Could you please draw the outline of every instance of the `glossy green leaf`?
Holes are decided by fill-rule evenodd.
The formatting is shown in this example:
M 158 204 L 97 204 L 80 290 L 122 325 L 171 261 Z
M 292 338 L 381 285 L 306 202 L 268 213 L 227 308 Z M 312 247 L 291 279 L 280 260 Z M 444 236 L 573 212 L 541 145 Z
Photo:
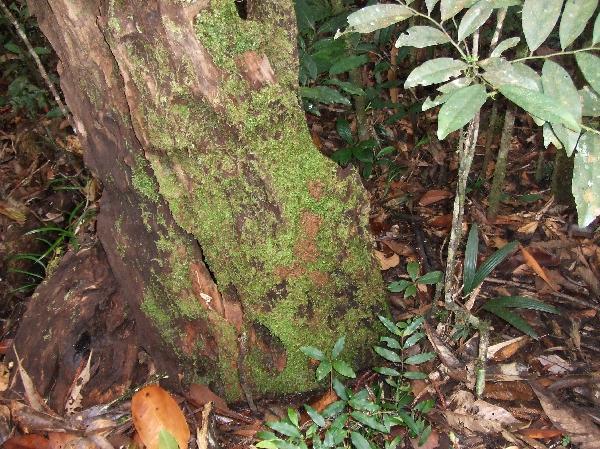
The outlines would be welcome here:
M 342 95 L 339 91 L 326 86 L 317 86 L 315 87 L 300 87 L 299 92 L 301 97 L 310 99 L 321 102 L 327 104 L 335 104 L 335 103 L 347 105 L 351 104 L 350 100 Z
M 349 121 L 341 118 L 336 120 L 336 129 L 339 135 L 346 143 L 350 144 L 353 142 L 353 138 L 351 129 Z
M 533 298 L 520 296 L 510 296 L 508 297 L 498 297 L 487 301 L 486 304 L 490 307 L 517 308 L 529 309 L 549 313 L 557 314 L 560 312 L 555 307 Z
M 517 329 L 533 338 L 537 339 L 538 336 L 534 329 L 522 318 L 518 315 L 512 311 L 508 309 L 500 307 L 491 307 L 484 303 L 483 309 L 488 311 L 494 314 L 503 320 L 507 322 L 513 326 Z
M 349 26 L 349 31 L 353 31 L 361 33 L 369 33 L 386 27 L 411 17 L 413 14 L 410 9 L 402 5 L 394 4 L 375 4 L 377 5 L 367 6 L 349 15 L 347 19 Z
M 405 364 L 412 365 L 416 365 L 424 363 L 429 361 L 435 358 L 436 356 L 437 355 L 433 352 L 424 352 L 426 353 L 421 353 L 417 354 L 407 357 L 404 361 Z
M 587 86 L 585 86 L 579 90 L 579 95 L 582 100 L 582 115 L 590 117 L 600 117 L 600 95 L 591 89 Z
M 346 72 L 358 67 L 362 66 L 368 62 L 368 55 L 354 55 L 343 58 L 332 65 L 328 73 L 333 76 Z
M 485 80 L 491 84 L 496 88 L 503 85 L 514 85 L 541 92 L 542 88 L 541 77 L 534 71 L 524 64 L 518 63 L 512 63 L 502 58 L 491 58 L 482 62 L 481 66 L 484 70 L 483 76 Z
M 549 36 L 557 22 L 561 12 L 563 0 L 525 0 L 522 12 L 522 28 L 530 51 L 535 51 L 546 39 Z
M 386 343 L 387 347 L 391 349 L 400 349 L 403 347 L 402 346 L 399 341 L 395 339 L 390 337 L 382 337 L 381 336 L 380 341 Z
M 572 184 L 572 191 L 576 204 L 578 216 L 578 224 L 583 227 L 588 226 L 596 217 L 600 215 L 600 135 L 589 131 L 583 134 L 577 146 L 577 151 L 574 158 L 574 164 Z
M 479 248 L 479 240 L 477 223 L 473 223 L 470 229 L 465 249 L 463 276 L 463 293 L 466 295 L 470 293 L 474 290 L 473 284 L 475 277 Z
M 395 352 L 385 348 L 377 346 L 374 346 L 374 351 L 382 357 L 387 360 L 394 363 L 400 363 L 401 359 L 399 355 Z
M 374 371 L 382 375 L 396 377 L 401 375 L 402 374 L 398 371 L 392 368 L 386 367 L 377 367 L 372 369 L 374 370 Z
M 341 360 L 334 360 L 333 363 L 333 367 L 335 371 L 344 376 L 350 378 L 355 378 L 356 376 L 355 372 L 353 370 L 345 361 Z
M 163 428 L 160 430 L 159 434 L 158 449 L 179 449 L 179 445 L 177 441 L 173 435 L 167 430 Z
M 458 30 L 458 40 L 463 40 L 482 26 L 489 18 L 493 12 L 493 8 L 491 4 L 488 0 L 480 0 L 467 10 L 460 22 Z
M 510 254 L 516 250 L 518 243 L 516 242 L 511 242 L 496 251 L 487 259 L 482 264 L 475 274 L 471 286 L 472 290 L 476 288 L 492 273 L 495 268 L 507 258 Z
M 324 84 L 333 85 L 340 87 L 340 89 L 349 94 L 359 96 L 365 95 L 365 91 L 360 87 L 350 82 L 346 81 L 342 81 L 336 78 L 324 80 Z
M 596 91 L 596 93 L 600 94 L 600 58 L 597 56 L 587 52 L 581 52 L 576 54 L 576 59 L 579 67 L 585 78 L 588 82 L 591 87 Z
M 338 397 L 343 400 L 348 400 L 349 398 L 345 385 L 336 377 L 333 378 L 332 386 Z
M 299 416 L 298 412 L 294 409 L 292 408 L 288 408 L 287 410 L 287 414 L 289 419 L 291 423 L 297 427 L 299 427 Z
M 440 6 L 441 16 L 442 21 L 448 20 L 453 17 L 465 8 L 470 2 L 469 0 L 441 0 Z
M 418 85 L 426 86 L 447 81 L 451 78 L 460 75 L 462 71 L 468 67 L 466 63 L 462 61 L 450 58 L 435 58 L 425 62 L 413 70 L 406 79 L 404 86 L 406 88 L 414 87 Z
M 502 53 L 511 48 L 515 47 L 520 41 L 520 37 L 512 37 L 502 41 L 495 47 L 490 56 L 492 57 L 501 57 Z
M 574 131 L 580 131 L 580 126 L 576 119 L 567 111 L 561 108 L 561 105 L 553 98 L 539 92 L 513 85 L 501 85 L 498 89 L 504 96 L 531 114 L 543 120 L 553 123 L 559 123 Z
M 289 423 L 281 421 L 275 422 L 267 422 L 266 425 L 275 431 L 287 436 L 297 438 L 302 438 L 302 435 L 297 427 Z
M 322 380 L 323 379 L 331 372 L 332 368 L 331 362 L 327 361 L 329 360 L 323 360 L 319 365 L 316 370 L 316 377 L 318 381 Z
M 566 1 L 559 28 L 559 37 L 562 49 L 566 48 L 573 43 L 578 36 L 582 33 L 597 7 L 599 0 L 566 0 Z
M 332 350 L 332 358 L 338 358 L 342 351 L 343 351 L 345 344 L 345 336 L 341 336 L 336 342 Z
M 372 449 L 372 447 L 368 440 L 358 432 L 351 432 L 351 440 L 353 445 L 355 449 Z
M 359 411 L 354 411 L 350 414 L 354 419 L 362 424 L 380 432 L 385 433 L 389 433 L 389 429 L 388 429 L 373 416 L 371 416 Z
M 417 332 L 408 337 L 404 343 L 403 348 L 403 349 L 407 349 L 413 346 L 425 337 L 425 334 L 421 332 Z
M 309 357 L 313 359 L 321 361 L 325 359 L 325 355 L 322 351 L 317 348 L 310 346 L 304 346 L 300 348 L 301 353 L 302 352 Z
M 320 427 L 324 427 L 325 425 L 325 420 L 322 415 L 309 405 L 305 404 L 304 407 L 306 411 L 309 416 L 313 421 L 316 424 Z
M 480 84 L 475 84 L 458 90 L 451 94 L 450 98 L 442 105 L 438 115 L 438 126 L 437 135 L 438 139 L 443 140 L 448 134 L 461 128 L 469 122 L 477 113 L 481 108 L 487 99 L 487 93 L 485 87 Z
M 404 291 L 404 298 L 407 298 L 415 296 L 417 292 L 417 288 L 415 284 L 410 284 Z
M 329 405 L 323 410 L 322 415 L 326 418 L 330 418 L 339 415 L 345 409 L 346 405 L 346 401 L 342 400 L 338 400 Z
M 431 271 L 420 277 L 415 281 L 419 284 L 423 284 L 427 285 L 436 284 L 439 282 L 443 279 L 443 273 L 440 271 Z
M 577 122 L 581 122 L 582 114 L 582 110 L 580 98 L 577 89 L 567 71 L 558 64 L 551 60 L 546 60 L 543 66 L 542 73 L 542 80 L 544 93 L 553 98 L 566 110 L 574 117 Z M 566 128 L 564 125 L 554 123 L 552 127 L 555 134 L 562 143 L 568 156 L 571 156 L 579 138 L 579 133 Z
M 415 261 L 411 261 L 406 266 L 408 274 L 413 281 L 416 280 L 419 275 L 420 267 L 419 263 Z
M 396 48 L 407 46 L 419 48 L 424 48 L 430 46 L 447 43 L 449 40 L 448 36 L 439 29 L 428 26 L 413 26 L 407 30 L 405 34 L 400 35 L 395 44 Z
M 424 322 L 424 317 L 421 316 L 414 319 L 411 322 L 403 331 L 402 333 L 403 337 L 407 337 L 411 335 L 415 332 L 421 327 Z
M 399 328 L 390 320 L 384 316 L 380 315 L 379 314 L 378 318 L 387 329 L 393 334 L 399 336 L 401 336 L 401 332 Z

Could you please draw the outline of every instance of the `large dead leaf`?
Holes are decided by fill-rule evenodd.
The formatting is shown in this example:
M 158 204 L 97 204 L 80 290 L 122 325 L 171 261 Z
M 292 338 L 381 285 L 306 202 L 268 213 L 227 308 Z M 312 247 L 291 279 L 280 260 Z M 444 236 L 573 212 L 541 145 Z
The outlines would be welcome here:
M 419 200 L 419 205 L 423 206 L 427 206 L 448 198 L 452 197 L 453 193 L 447 190 L 443 190 L 433 189 L 425 193 Z
M 131 411 L 134 425 L 141 440 L 148 449 L 158 449 L 159 437 L 160 430 L 167 430 L 175 439 L 179 445 L 180 449 L 186 449 L 190 435 L 190 431 L 184 415 L 179 406 L 169 393 L 157 385 L 150 385 L 137 392 L 133 397 L 131 403 Z
M 528 266 L 549 285 L 553 290 L 557 291 L 558 289 L 557 285 L 550 279 L 543 268 L 538 262 L 534 256 L 525 248 L 521 246 L 520 249 L 524 259 Z
M 3 449 L 50 449 L 49 443 L 48 439 L 38 435 L 29 434 L 29 435 L 15 436 L 6 441 L 2 446 Z
M 580 449 L 596 449 L 600 448 L 600 430 L 586 414 L 568 405 L 563 401 L 559 400 L 554 394 L 543 388 L 536 380 L 529 383 L 536 394 L 545 412 L 556 428 L 560 430 L 571 437 L 572 442 L 580 445 Z
M 225 400 L 224 400 L 219 396 L 214 393 L 208 386 L 201 384 L 194 384 L 196 383 L 190 385 L 189 391 L 187 397 L 195 406 L 201 407 L 205 405 L 210 402 L 212 402 L 216 408 L 225 411 L 229 411 L 229 408 Z
M 391 268 L 396 267 L 400 262 L 400 258 L 395 252 L 392 256 L 388 257 L 381 251 L 374 251 L 374 255 L 380 264 L 381 270 L 387 270 Z
M 498 362 L 506 360 L 516 353 L 519 349 L 526 345 L 530 340 L 528 336 L 521 336 L 510 340 L 499 343 L 488 348 L 487 358 L 492 360 Z

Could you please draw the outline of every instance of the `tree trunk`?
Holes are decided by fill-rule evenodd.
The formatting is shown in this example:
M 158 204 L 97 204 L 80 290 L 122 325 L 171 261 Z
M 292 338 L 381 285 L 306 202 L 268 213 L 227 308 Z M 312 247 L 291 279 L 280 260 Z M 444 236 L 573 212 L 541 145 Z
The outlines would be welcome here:
M 292 0 L 248 0 L 244 19 L 240 18 L 234 0 L 30 0 L 30 7 L 60 58 L 61 85 L 86 150 L 85 162 L 104 185 L 96 231 L 135 326 L 140 344 L 151 356 L 158 370 L 175 379 L 208 383 L 232 401 L 243 398 L 247 391 L 256 396 L 314 389 L 314 374 L 299 347 L 309 345 L 330 349 L 335 338 L 346 334 L 348 359 L 358 364 L 366 362 L 375 333 L 374 318 L 385 309 L 381 276 L 371 257 L 371 242 L 368 232 L 368 198 L 355 171 L 340 169 L 313 146 L 297 96 L 296 31 Z M 40 305 L 33 301 L 28 313 Z

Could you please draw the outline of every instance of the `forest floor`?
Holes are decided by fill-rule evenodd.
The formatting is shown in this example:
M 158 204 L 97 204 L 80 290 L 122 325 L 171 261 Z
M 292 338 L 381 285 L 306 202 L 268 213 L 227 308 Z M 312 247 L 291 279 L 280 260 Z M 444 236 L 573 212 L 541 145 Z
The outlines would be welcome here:
M 480 242 L 480 262 L 510 241 L 519 241 L 519 247 L 486 278 L 480 290 L 465 305 L 472 313 L 493 323 L 487 358 L 487 381 L 481 398 L 475 399 L 472 392 L 476 380 L 473 365 L 477 357 L 478 334 L 467 328 L 457 329 L 449 315 L 440 309 L 422 344 L 439 357 L 420 366 L 429 378 L 408 382 L 416 402 L 432 398 L 436 404 L 426 415 L 433 429 L 422 448 L 531 447 L 536 449 L 565 447 L 600 448 L 600 329 L 600 235 L 597 224 L 584 229 L 577 227 L 574 207 L 557 203 L 550 190 L 554 148 L 543 149 L 541 133 L 524 113 L 518 116 L 500 211 L 493 221 L 485 217 L 493 162 L 483 174 L 480 169 L 486 145 L 486 133 L 481 134 L 466 206 L 464 232 L 478 222 Z M 29 298 L 38 283 L 51 273 L 62 255 L 94 237 L 94 211 L 101 192 L 82 164 L 82 150 L 64 120 L 16 114 L 7 106 L 0 111 L 0 354 L 6 355 Z M 371 228 L 384 278 L 388 284 L 411 279 L 406 264 L 418 260 L 422 274 L 445 269 L 444 250 L 450 231 L 457 162 L 453 141 L 439 142 L 431 137 L 435 132 L 435 120 L 428 112 L 388 122 L 391 112 L 382 110 L 370 116 L 370 124 L 383 126 L 395 150 L 386 156 L 390 164 L 377 166 L 364 182 L 372 197 Z M 212 422 L 222 448 L 248 448 L 265 422 L 286 418 L 288 407 L 299 408 L 305 401 L 320 411 L 336 399 L 332 390 L 310 396 L 258 402 L 258 412 L 252 412 L 245 403 L 228 405 L 198 384 L 185 396 L 174 396 L 191 424 L 193 437 L 208 399 L 215 403 Z M 80 447 L 98 447 L 99 443 L 71 432 L 66 416 L 54 415 L 44 431 L 25 432 L 36 425 L 15 425 L 14 404 L 10 408 L 0 392 L 0 439 L 8 449 L 62 447 L 76 439 Z M 481 308 L 486 301 L 498 297 L 532 297 L 557 308 L 558 314 L 522 309 L 514 311 L 538 335 L 535 339 Z M 439 302 L 431 285 L 417 285 L 415 295 L 406 298 L 404 293 L 389 293 L 392 316 L 399 321 L 423 315 Z M 323 107 L 321 117 L 307 116 L 315 144 L 327 156 L 346 145 L 335 129 L 339 111 Z M 137 441 L 127 402 L 114 406 L 112 417 L 118 424 L 108 440 L 117 448 Z M 0 391 L 8 390 L 18 368 L 0 361 Z M 357 389 L 379 383 L 382 377 L 372 371 L 362 372 L 349 386 Z M 419 447 L 406 428 L 399 429 L 406 447 Z M 36 402 L 33 384 L 22 404 Z M 488 144 L 496 150 L 498 137 Z M 350 116 L 350 127 L 357 128 Z

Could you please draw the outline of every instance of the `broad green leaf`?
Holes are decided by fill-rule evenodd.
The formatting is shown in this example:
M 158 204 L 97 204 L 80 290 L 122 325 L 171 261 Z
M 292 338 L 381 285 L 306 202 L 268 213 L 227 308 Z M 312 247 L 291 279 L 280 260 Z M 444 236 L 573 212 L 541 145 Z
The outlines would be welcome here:
M 323 379 L 331 372 L 332 368 L 331 362 L 327 361 L 329 360 L 323 360 L 319 365 L 316 370 L 316 377 L 318 381 L 322 380 Z
M 387 349 L 382 347 L 376 346 L 374 348 L 375 352 L 387 360 L 394 363 L 400 363 L 401 359 L 399 355 L 393 351 Z
M 435 58 L 425 62 L 413 70 L 406 79 L 404 86 L 406 88 L 414 87 L 418 85 L 426 86 L 437 83 L 441 83 L 447 81 L 451 78 L 460 75 L 461 71 L 469 67 L 465 62 L 450 58 Z
M 413 346 L 418 342 L 425 337 L 425 334 L 421 332 L 418 332 L 413 334 L 404 342 L 403 349 L 407 349 Z
M 441 14 L 441 20 L 444 21 L 449 19 L 453 17 L 466 7 L 470 2 L 469 0 L 441 0 L 440 6 Z
M 483 25 L 489 18 L 493 12 L 493 8 L 491 4 L 488 0 L 480 0 L 467 10 L 460 22 L 458 30 L 458 40 L 462 40 L 469 36 Z
M 341 118 L 336 120 L 336 129 L 339 135 L 346 143 L 350 144 L 353 142 L 353 138 L 351 129 L 349 121 Z
M 322 415 L 326 418 L 330 418 L 338 415 L 343 411 L 346 406 L 346 401 L 340 400 L 338 400 L 329 405 L 323 410 Z
M 342 81 L 336 78 L 328 79 L 324 81 L 325 84 L 338 86 L 345 92 L 349 94 L 358 96 L 365 95 L 365 91 L 360 87 L 350 82 L 346 81 Z
M 426 111 L 433 108 L 445 103 L 450 97 L 451 93 L 447 94 L 440 95 L 432 99 L 429 96 L 423 103 L 421 109 L 422 111 Z
M 594 25 L 592 41 L 592 45 L 594 45 L 600 42 L 600 13 L 599 13 L 596 18 Z
M 173 435 L 167 430 L 163 428 L 159 431 L 158 449 L 180 449 L 177 441 Z
M 445 33 L 438 29 L 428 26 L 413 26 L 407 30 L 405 34 L 400 35 L 395 44 L 397 48 L 405 46 L 409 46 L 419 48 L 424 48 L 430 46 L 447 43 L 449 39 Z
M 302 438 L 302 435 L 297 427 L 289 423 L 281 421 L 275 422 L 267 422 L 266 425 L 277 432 L 290 437 Z
M 420 267 L 419 263 L 415 261 L 412 261 L 407 264 L 406 268 L 409 275 L 412 280 L 415 281 L 419 275 Z
M 573 43 L 578 36 L 582 33 L 586 26 L 588 21 L 592 16 L 598 5 L 598 0 L 566 0 L 566 1 L 559 28 L 559 35 L 561 47 L 563 50 Z
M 576 54 L 576 59 L 579 67 L 585 78 L 593 89 L 600 95 L 600 58 L 590 53 L 585 52 L 581 52 Z
M 422 317 L 415 318 L 403 331 L 403 337 L 407 337 L 411 335 L 417 330 L 419 329 L 424 322 L 424 317 L 420 316 Z
M 473 223 L 470 229 L 465 249 L 463 276 L 463 293 L 466 295 L 472 292 L 474 288 L 473 283 L 475 277 L 479 247 L 478 227 L 476 223 Z
M 345 345 L 345 336 L 341 336 L 336 342 L 332 350 L 332 358 L 336 359 L 337 358 L 338 358 L 341 353 L 342 352 Z
M 386 367 L 377 367 L 372 369 L 374 370 L 374 371 L 382 375 L 396 377 L 401 375 L 401 373 L 396 370 L 392 368 Z
M 4 48 L 9 51 L 16 54 L 20 54 L 22 53 L 20 47 L 13 42 L 9 42 L 5 44 L 4 43 Z
M 309 357 L 319 361 L 323 361 L 325 359 L 325 355 L 322 351 L 317 348 L 310 346 L 304 346 L 300 348 L 301 353 L 302 352 Z
M 408 286 L 412 285 L 411 281 L 405 280 L 401 280 L 399 281 L 393 282 L 388 285 L 388 290 L 394 293 L 399 293 L 405 290 Z
M 259 448 L 260 449 L 279 449 L 279 445 L 277 443 L 284 440 L 278 439 L 274 439 L 276 440 L 264 440 L 260 441 L 257 443 L 255 443 L 255 447 Z
M 332 104 L 337 103 L 347 105 L 351 104 L 350 100 L 342 95 L 339 91 L 325 86 L 318 86 L 314 87 L 300 87 L 299 92 L 302 97 L 318 101 L 327 104 Z
M 375 4 L 377 5 L 367 6 L 349 15 L 347 19 L 349 26 L 349 31 L 364 33 L 369 33 L 389 26 L 412 16 L 413 14 L 411 10 L 403 5 L 393 4 Z
M 518 63 L 512 63 L 502 58 L 491 58 L 481 62 L 480 66 L 485 70 L 483 74 L 484 79 L 496 88 L 502 85 L 514 85 L 541 92 L 541 79 L 537 73 L 524 64 Z
M 424 363 L 431 360 L 437 356 L 434 352 L 425 352 L 427 353 L 422 353 L 416 354 L 412 356 L 407 357 L 404 361 L 405 364 L 412 365 L 416 365 Z
M 577 146 L 577 150 L 574 160 L 574 166 L 572 184 L 572 192 L 575 199 L 578 215 L 578 224 L 583 227 L 588 226 L 596 217 L 600 215 L 600 135 L 588 131 L 583 134 Z
M 498 90 L 507 98 L 534 116 L 546 121 L 563 124 L 568 128 L 574 131 L 580 131 L 580 126 L 576 119 L 567 111 L 561 109 L 561 105 L 554 98 L 539 92 L 513 85 L 500 85 Z
M 533 338 L 537 340 L 538 336 L 534 329 L 522 318 L 518 315 L 512 311 L 508 309 L 500 307 L 491 307 L 484 303 L 483 309 L 489 311 L 510 324 L 519 330 Z
M 558 64 L 550 60 L 546 60 L 543 66 L 542 73 L 542 81 L 545 94 L 555 99 L 561 106 L 561 108 L 567 111 L 574 117 L 577 122 L 581 122 L 582 112 L 581 101 L 577 90 L 567 71 Z M 562 143 L 568 156 L 570 156 L 575 148 L 579 137 L 579 132 L 572 131 L 568 129 L 563 125 L 554 123 L 552 127 L 555 134 Z
M 556 135 L 553 130 L 551 124 L 547 122 L 543 124 L 543 133 L 544 147 L 547 148 L 551 143 L 558 149 L 562 149 L 563 147 L 561 142 Z
M 372 447 L 368 440 L 358 432 L 351 432 L 351 440 L 353 445 L 355 449 L 372 449 Z
M 299 427 L 299 416 L 298 412 L 294 409 L 292 408 L 288 408 L 287 410 L 287 414 L 289 419 L 291 423 L 297 427 Z
M 362 424 L 367 426 L 373 429 L 383 433 L 389 433 L 389 429 L 388 429 L 373 416 L 366 415 L 366 414 L 359 411 L 354 411 L 350 414 L 354 419 Z
M 333 76 L 346 72 L 358 67 L 362 66 L 368 62 L 368 55 L 354 55 L 343 58 L 332 65 L 328 73 Z
M 490 275 L 494 269 L 512 253 L 517 247 L 517 242 L 510 242 L 505 245 L 496 251 L 487 259 L 482 264 L 475 274 L 471 286 L 473 290 L 484 281 L 486 277 Z
M 453 92 L 463 87 L 469 86 L 472 82 L 472 78 L 465 77 L 455 79 L 437 87 L 438 91 L 445 94 Z
M 414 433 L 412 434 L 418 435 L 420 428 L 416 422 L 415 422 L 414 418 L 405 411 L 403 410 L 398 410 L 397 412 L 402 422 L 403 423 Z
M 349 398 L 345 385 L 336 377 L 333 378 L 332 386 L 338 397 L 343 400 L 348 400 Z
M 314 408 L 309 405 L 305 404 L 304 407 L 307 413 L 313 421 L 315 423 L 320 427 L 324 427 L 325 425 L 325 420 L 321 414 L 317 412 Z
M 504 51 L 514 47 L 520 42 L 520 37 L 513 37 L 504 40 L 499 43 L 494 49 L 489 57 L 495 58 L 493 57 L 500 57 Z
M 442 105 L 438 115 L 438 126 L 437 135 L 438 139 L 443 140 L 448 134 L 461 128 L 471 120 L 481 108 L 487 99 L 487 95 L 485 87 L 480 84 L 475 84 L 458 90 L 451 94 L 450 98 Z
M 443 273 L 440 271 L 431 271 L 420 277 L 416 280 L 417 283 L 422 284 L 428 285 L 435 284 L 439 282 L 443 279 Z
M 560 312 L 555 307 L 533 298 L 520 296 L 510 296 L 508 297 L 498 297 L 487 301 L 486 304 L 490 307 L 517 308 L 529 309 L 549 313 L 557 314 Z
M 379 319 L 386 328 L 393 334 L 400 336 L 402 335 L 400 329 L 391 321 L 387 318 L 381 315 L 378 316 Z
M 412 284 L 405 289 L 404 293 L 404 297 L 407 298 L 412 297 L 416 295 L 417 291 L 416 285 Z
M 428 377 L 425 373 L 414 371 L 408 371 L 404 373 L 403 372 L 403 377 L 407 379 L 414 380 L 420 380 L 425 379 Z
M 334 360 L 333 363 L 333 367 L 335 371 L 344 376 L 350 378 L 355 378 L 356 376 L 355 372 L 353 370 L 345 361 L 341 360 Z
M 387 346 L 391 349 L 401 349 L 402 345 L 395 339 L 390 337 L 382 337 L 381 336 L 380 341 L 385 342 Z
M 423 446 L 427 441 L 432 432 L 432 427 L 431 425 L 427 425 L 419 437 L 418 446 Z
M 563 0 L 525 0 L 522 12 L 522 26 L 526 41 L 531 52 L 535 51 L 546 39 L 549 36 L 557 22 L 561 12 Z
M 431 15 L 431 13 L 439 1 L 440 0 L 425 0 L 427 10 L 429 15 Z
M 589 86 L 585 86 L 579 90 L 579 94 L 582 100 L 582 115 L 590 117 L 600 117 L 600 95 L 589 88 Z

